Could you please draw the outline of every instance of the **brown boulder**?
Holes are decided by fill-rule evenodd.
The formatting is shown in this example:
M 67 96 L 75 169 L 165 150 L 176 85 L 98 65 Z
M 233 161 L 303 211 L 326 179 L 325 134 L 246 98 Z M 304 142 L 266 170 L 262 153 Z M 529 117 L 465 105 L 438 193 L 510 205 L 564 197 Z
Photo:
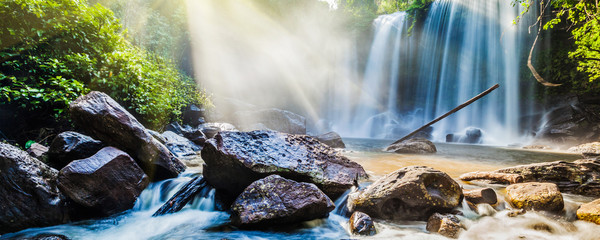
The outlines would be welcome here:
M 168 149 L 151 135 L 141 123 L 114 100 L 104 93 L 93 91 L 88 94 L 80 97 L 70 104 L 70 111 L 73 121 L 79 126 L 91 135 L 109 145 L 118 147 L 131 155 L 140 165 L 144 170 L 153 180 L 157 180 L 175 177 L 185 169 L 185 165 L 178 160 Z
M 254 182 L 250 185 L 240 194 L 231 207 L 232 211 L 232 222 L 237 225 L 257 227 L 295 223 L 326 217 L 335 207 L 333 202 L 318 188 L 314 184 L 308 183 L 301 183 L 283 178 L 277 175 L 272 175 Z
M 352 187 L 359 178 L 366 178 L 366 173 L 360 165 L 343 156 L 333 149 L 313 138 L 305 135 L 295 135 L 269 131 L 253 131 L 251 132 L 221 132 L 207 142 L 201 152 L 202 158 L 205 162 L 203 173 L 208 183 L 232 198 L 240 194 L 248 185 L 257 180 L 273 174 L 277 174 L 290 180 L 314 183 L 331 198 L 335 199 Z
M 432 214 L 436 212 L 444 213 L 449 212 L 454 208 L 458 206 L 463 198 L 462 191 L 459 184 L 455 182 L 452 178 L 445 173 L 428 167 L 420 166 L 412 166 L 400 169 L 383 177 L 362 191 L 350 194 L 348 201 L 348 207 L 350 211 L 359 211 L 364 212 L 372 217 L 389 220 L 420 220 L 425 221 Z
M 556 184 L 550 183 L 529 182 L 527 183 L 522 183 L 509 185 L 506 189 L 508 198 L 511 204 L 515 207 L 520 209 L 555 212 L 563 211 L 564 205 L 563 197 Z
M 493 189 L 489 188 L 481 188 L 479 189 L 464 190 L 463 192 L 464 196 L 467 201 L 473 204 L 480 204 L 484 203 L 488 204 L 493 205 L 497 203 L 497 197 L 496 193 Z
M 130 209 L 142 191 L 149 183 L 148 178 L 142 170 L 128 154 L 122 151 L 112 147 L 107 147 L 102 149 L 94 155 L 88 158 L 71 162 L 60 171 L 58 177 L 58 185 L 62 192 L 75 202 L 87 208 L 90 208 L 106 216 Z
M 15 232 L 26 228 L 50 226 L 63 223 L 67 220 L 65 208 L 63 207 L 65 202 L 57 187 L 56 180 L 58 172 L 36 159 L 32 157 L 27 153 L 14 146 L 0 142 L 0 180 L 3 184 L 0 184 L 0 233 Z
M 600 199 L 597 199 L 593 201 L 582 205 L 581 205 L 577 211 L 577 219 L 592 222 L 600 225 Z
M 454 215 L 448 214 L 442 214 L 436 213 L 429 217 L 426 227 L 426 230 L 433 233 L 437 233 L 443 236 L 450 238 L 458 238 L 462 227 L 460 223 L 460 219 Z
M 419 154 L 436 153 L 437 150 L 434 144 L 430 141 L 424 138 L 412 138 L 399 143 L 393 144 L 383 150 L 388 152 L 403 153 L 414 153 Z
M 351 233 L 356 235 L 371 236 L 376 234 L 377 232 L 373 221 L 370 216 L 364 213 L 357 211 L 351 215 L 351 216 L 349 220 L 349 225 Z

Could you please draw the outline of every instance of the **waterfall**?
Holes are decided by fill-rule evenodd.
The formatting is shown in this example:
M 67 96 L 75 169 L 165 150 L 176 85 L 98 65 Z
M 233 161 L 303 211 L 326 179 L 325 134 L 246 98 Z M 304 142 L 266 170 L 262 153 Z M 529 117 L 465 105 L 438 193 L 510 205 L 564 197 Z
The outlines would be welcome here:
M 480 128 L 484 133 L 484 143 L 507 144 L 518 141 L 522 134 L 519 119 L 532 107 L 521 103 L 522 93 L 530 93 L 531 89 L 521 81 L 520 76 L 534 34 L 527 33 L 528 20 L 533 16 L 528 16 L 518 25 L 512 24 L 522 9 L 511 5 L 511 1 L 503 0 L 438 0 L 431 5 L 424 22 L 409 30 L 414 20 L 403 12 L 380 16 L 374 22 L 374 37 L 364 73 L 359 103 L 352 109 L 353 117 L 349 123 L 335 122 L 333 126 L 345 126 L 346 131 L 340 131 L 343 135 L 355 137 L 398 138 L 448 111 L 498 82 L 502 88 L 434 125 L 433 139 L 442 142 L 447 134 L 461 132 L 470 127 Z

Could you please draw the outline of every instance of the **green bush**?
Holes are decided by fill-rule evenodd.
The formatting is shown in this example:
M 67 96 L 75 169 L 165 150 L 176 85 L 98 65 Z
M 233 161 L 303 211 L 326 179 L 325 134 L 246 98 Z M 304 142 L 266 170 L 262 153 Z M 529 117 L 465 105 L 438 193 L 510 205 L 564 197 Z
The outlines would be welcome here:
M 91 90 L 96 90 L 105 92 L 122 104 L 141 120 L 148 127 L 156 129 L 180 115 L 180 109 L 187 104 L 206 104 L 207 99 L 204 93 L 198 90 L 195 83 L 191 78 L 181 74 L 170 61 L 131 45 L 123 36 L 122 27 L 111 11 L 99 5 L 89 6 L 83 0 L 1 0 L 0 5 L 0 104 L 9 104 L 27 111 L 44 110 L 50 112 L 54 118 L 65 118 L 64 112 L 71 101 Z

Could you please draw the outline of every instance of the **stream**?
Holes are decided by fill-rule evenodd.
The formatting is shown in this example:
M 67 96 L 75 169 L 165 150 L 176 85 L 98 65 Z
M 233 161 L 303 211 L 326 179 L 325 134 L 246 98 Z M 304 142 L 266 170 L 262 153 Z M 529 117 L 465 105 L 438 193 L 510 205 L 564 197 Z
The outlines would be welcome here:
M 176 178 L 150 184 L 141 194 L 133 209 L 119 215 L 103 219 L 85 221 L 51 227 L 27 229 L 20 232 L 3 235 L 0 239 L 5 239 L 29 237 L 42 233 L 62 234 L 72 239 L 349 239 L 360 239 L 364 237 L 348 235 L 348 217 L 340 215 L 347 193 L 335 201 L 336 209 L 325 219 L 309 221 L 297 226 L 289 226 L 260 230 L 243 230 L 229 226 L 229 213 L 215 210 L 215 189 L 205 189 L 181 211 L 177 213 L 154 218 L 150 216 L 179 189 L 195 175 L 199 174 L 199 168 L 187 172 Z M 345 139 L 347 148 L 341 152 L 351 159 L 361 164 L 372 178 L 360 186 L 365 186 L 384 175 L 406 166 L 417 165 L 426 165 L 445 172 L 456 179 L 460 174 L 473 171 L 484 171 L 522 164 L 560 160 L 572 161 L 580 157 L 577 155 L 553 152 L 532 151 L 502 147 L 437 143 L 438 154 L 420 155 L 385 153 L 378 151 L 393 140 L 353 139 Z M 504 203 L 504 185 L 477 183 L 469 183 L 458 181 L 464 188 L 491 187 L 498 191 L 500 204 L 495 209 L 486 205 L 479 205 L 479 214 L 467 208 L 460 209 L 465 216 L 461 216 L 463 224 L 469 228 L 461 233 L 460 239 L 598 239 L 599 225 L 581 221 L 574 221 L 577 208 L 580 204 L 592 201 L 592 198 L 568 194 L 563 194 L 565 202 L 565 213 L 560 216 L 550 216 L 542 213 L 530 212 L 514 217 L 508 217 L 507 203 Z M 426 222 L 417 221 L 395 222 L 376 221 L 377 235 L 364 239 L 447 239 L 439 235 L 429 234 L 425 229 Z

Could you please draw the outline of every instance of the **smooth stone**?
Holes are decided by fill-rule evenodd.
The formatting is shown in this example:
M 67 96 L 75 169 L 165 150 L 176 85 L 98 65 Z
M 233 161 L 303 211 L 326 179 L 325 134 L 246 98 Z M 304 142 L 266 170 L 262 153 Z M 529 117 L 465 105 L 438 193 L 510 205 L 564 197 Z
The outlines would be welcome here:
M 52 166 L 58 169 L 61 169 L 72 161 L 87 158 L 93 155 L 105 146 L 103 143 L 90 137 L 76 132 L 68 131 L 58 134 L 53 140 L 50 146 L 49 153 L 49 161 Z
M 430 141 L 424 138 L 412 138 L 396 144 L 392 144 L 383 150 L 389 152 L 401 153 L 412 154 L 410 153 L 417 154 L 423 154 L 436 153 L 437 150 L 434 144 Z
M 579 220 L 582 220 L 595 223 L 600 225 L 600 199 L 597 199 L 593 201 L 588 203 L 582 204 L 578 209 L 576 213 Z
M 552 183 L 528 182 L 526 183 L 522 183 L 509 185 L 506 189 L 508 198 L 511 204 L 520 209 L 555 212 L 559 212 L 563 210 L 564 206 L 563 198 L 556 184 Z
M 450 238 L 458 238 L 459 235 L 462 228 L 461 226 L 460 219 L 454 215 L 448 214 L 443 214 L 435 213 L 430 216 L 427 222 L 426 230 L 433 233 L 437 233 L 443 236 Z
M 349 224 L 351 233 L 355 235 L 370 236 L 374 236 L 377 232 L 374 223 L 370 216 L 362 212 L 356 211 L 351 216 L 349 220 Z
M 344 148 L 346 147 L 341 137 L 338 133 L 334 132 L 330 132 L 316 136 L 317 139 L 327 145 L 333 148 Z

